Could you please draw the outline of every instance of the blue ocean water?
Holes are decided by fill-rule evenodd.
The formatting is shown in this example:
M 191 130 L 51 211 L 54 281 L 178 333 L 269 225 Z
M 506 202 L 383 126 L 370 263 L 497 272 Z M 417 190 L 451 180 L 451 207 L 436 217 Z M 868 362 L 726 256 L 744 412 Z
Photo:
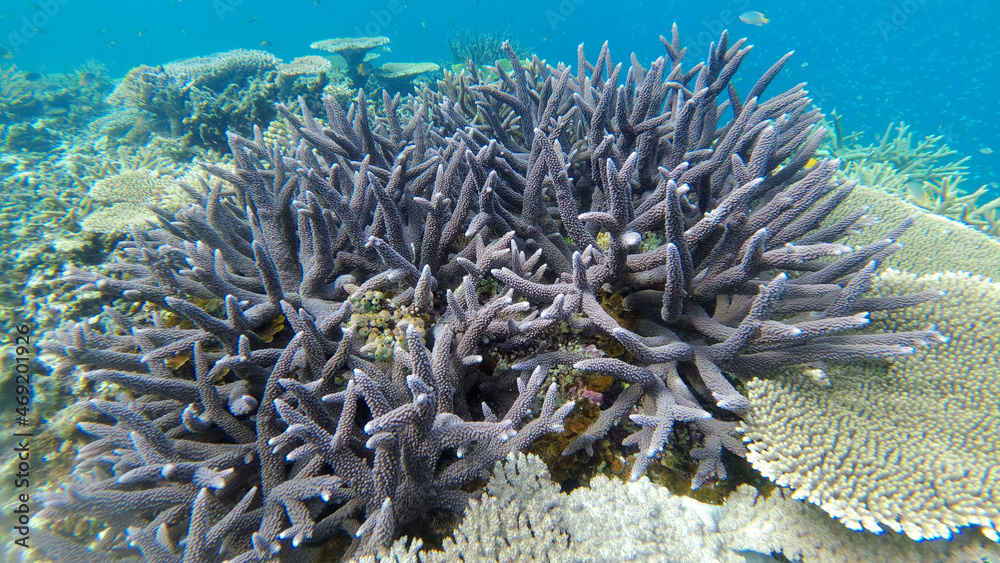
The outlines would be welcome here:
M 663 54 L 658 38 L 676 21 L 690 55 L 697 61 L 724 28 L 734 37 L 746 37 L 757 47 L 740 72 L 753 77 L 790 49 L 797 52 L 774 86 L 781 88 L 807 81 L 815 101 L 827 112 L 837 109 L 847 130 L 869 131 L 869 142 L 892 122 L 906 121 L 918 136 L 937 134 L 961 154 L 970 156 L 971 186 L 996 181 L 1000 175 L 1000 106 L 996 93 L 1000 87 L 1000 33 L 1000 4 L 992 0 L 970 0 L 957 4 L 940 0 L 854 0 L 820 3 L 767 0 L 719 0 L 703 2 L 602 2 L 595 0 L 478 0 L 467 2 L 437 2 L 425 0 L 379 0 L 371 1 L 295 0 L 278 2 L 263 0 L 162 0 L 139 2 L 120 0 L 5 0 L 0 7 L 0 43 L 14 54 L 12 61 L 24 70 L 67 71 L 91 58 L 103 62 L 115 77 L 140 64 L 156 65 L 181 58 L 240 48 L 263 48 L 286 60 L 310 53 L 309 42 L 337 36 L 386 35 L 392 39 L 390 61 L 452 61 L 447 40 L 463 29 L 488 30 L 499 28 L 549 61 L 575 64 L 577 45 L 584 43 L 591 58 L 607 40 L 617 59 L 634 51 L 642 62 Z M 737 18 L 748 9 L 764 12 L 771 22 L 761 26 L 746 25 Z

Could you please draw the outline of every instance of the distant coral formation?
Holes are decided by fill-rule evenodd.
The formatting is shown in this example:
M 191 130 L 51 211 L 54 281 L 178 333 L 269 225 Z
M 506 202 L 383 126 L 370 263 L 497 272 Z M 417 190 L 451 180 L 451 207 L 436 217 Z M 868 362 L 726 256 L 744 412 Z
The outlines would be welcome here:
M 136 132 L 125 123 L 110 118 L 99 126 L 99 133 L 115 136 L 124 136 L 139 140 L 150 130 L 158 130 L 180 139 L 183 144 L 226 149 L 226 131 L 250 134 L 254 125 L 266 126 L 276 114 L 273 103 L 278 100 L 309 92 L 311 87 L 303 84 L 283 90 L 278 79 L 280 60 L 265 51 L 238 49 L 203 57 L 196 57 L 156 67 L 141 66 L 131 70 L 107 99 L 110 104 L 133 114 L 134 118 L 143 116 L 152 122 L 137 121 L 133 126 L 141 128 Z M 311 88 L 313 92 L 321 91 L 326 82 L 321 80 Z
M 932 213 L 957 220 L 996 237 L 1000 235 L 1000 197 L 989 197 L 991 188 L 995 191 L 996 185 L 984 185 L 972 191 L 962 186 L 968 176 L 967 157 L 955 159 L 957 153 L 942 142 L 942 136 L 931 135 L 917 141 L 905 123 L 890 124 L 881 138 L 874 145 L 859 145 L 856 134 L 845 135 L 835 114 L 835 134 L 831 151 L 845 161 L 844 174 L 868 186 L 875 186 L 888 191 Z
M 132 225 L 145 228 L 150 221 L 155 221 L 156 215 L 149 207 L 157 205 L 176 208 L 185 201 L 185 193 L 179 188 L 174 180 L 157 177 L 155 173 L 147 169 L 139 169 L 101 178 L 89 189 L 87 196 L 104 205 L 88 215 L 81 224 L 82 229 L 93 232 L 104 233 L 127 232 Z
M 491 30 L 465 29 L 457 31 L 448 41 L 454 61 L 463 66 L 470 63 L 476 67 L 493 64 L 506 56 L 503 47 L 505 40 L 514 51 L 517 57 L 523 59 L 531 55 L 531 49 L 523 47 L 518 41 L 509 38 L 509 33 L 497 28 Z

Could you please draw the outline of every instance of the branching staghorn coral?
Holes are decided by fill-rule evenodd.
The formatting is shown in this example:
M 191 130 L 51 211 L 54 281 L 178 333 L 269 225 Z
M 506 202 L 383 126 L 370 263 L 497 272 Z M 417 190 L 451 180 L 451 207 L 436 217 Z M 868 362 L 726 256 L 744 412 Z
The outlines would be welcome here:
M 364 90 L 347 110 L 327 96 L 321 122 L 302 98 L 297 112 L 278 104 L 288 134 L 267 142 L 257 126 L 251 139 L 229 133 L 235 169 L 204 165 L 235 192 L 205 181 L 200 203 L 173 214 L 160 210 L 161 228 L 134 233 L 106 274 L 69 269 L 66 281 L 151 310 L 151 324 L 106 307 L 101 327 L 82 322 L 55 332 L 45 346 L 64 359 L 57 376 L 79 365 L 82 377 L 103 385 L 88 405 L 101 420 L 80 425 L 97 439 L 81 449 L 76 483 L 45 495 L 45 518 L 88 515 L 106 523 L 95 549 L 156 560 L 296 561 L 343 530 L 354 537 L 350 552 L 374 554 L 434 506 L 460 512 L 472 480 L 487 476 L 495 461 L 562 427 L 572 403 L 558 406 L 558 384 L 544 385 L 550 367 L 564 365 L 612 375 L 619 385 L 603 396 L 609 407 L 565 452 L 588 450 L 628 413 L 637 428 L 625 442 L 642 450 L 631 473 L 636 479 L 682 423 L 704 440 L 691 454 L 702 463 L 694 484 L 725 475 L 722 452 L 745 453 L 734 429 L 749 405 L 727 377 L 803 362 L 897 357 L 938 336 L 933 330 L 860 336 L 836 334 L 868 323 L 866 312 L 900 307 L 937 297 L 936 291 L 881 299 L 864 298 L 877 264 L 897 248 L 893 241 L 910 223 L 905 220 L 886 238 L 853 250 L 834 241 L 867 223 L 861 208 L 828 228 L 817 228 L 851 191 L 854 184 L 835 181 L 836 159 L 805 168 L 824 135 L 801 85 L 766 101 L 760 96 L 788 58 L 776 62 L 742 100 L 729 82 L 750 48 L 723 35 L 706 62 L 686 68 L 676 28 L 663 57 L 644 68 L 635 60 L 619 86 L 622 65 L 613 66 L 606 45 L 593 65 L 580 50 L 577 71 L 535 63 L 529 71 L 505 45 L 511 68 L 467 88 L 477 114 L 464 113 L 454 100 L 425 89 L 405 103 L 383 91 L 382 114 L 372 115 Z M 411 323 L 386 358 L 365 357 L 351 320 L 356 304 L 377 294 L 430 315 L 424 339 Z M 549 349 L 539 336 L 559 322 L 582 334 L 613 340 L 630 353 L 618 360 Z M 632 329 L 623 328 L 596 299 L 597 289 L 619 292 L 633 311 L 650 310 Z M 508 370 L 491 370 L 482 363 L 486 350 L 521 351 L 529 356 Z M 483 300 L 477 290 L 489 278 L 502 289 Z M 720 115 L 731 109 L 735 118 L 719 128 Z
M 456 32 L 447 40 L 455 62 L 463 66 L 471 62 L 475 66 L 489 65 L 506 56 L 503 47 L 505 37 L 510 33 L 497 28 L 488 31 L 471 29 L 463 29 Z M 523 58 L 531 55 L 531 49 L 522 47 L 518 41 L 506 40 L 519 58 Z
M 942 161 L 954 156 L 958 153 L 944 144 L 939 144 L 943 137 L 938 135 L 930 135 L 917 142 L 905 123 L 890 123 L 876 144 L 865 146 L 857 144 L 857 136 L 845 136 L 839 121 L 839 116 L 834 114 L 834 152 L 846 162 L 889 162 L 901 174 L 916 182 L 937 181 L 954 174 L 964 175 L 969 170 L 965 163 L 970 157 L 965 157 L 955 161 Z
M 0 68 L 0 123 L 15 121 L 22 115 L 31 111 L 36 101 L 32 93 L 30 86 L 25 79 L 25 73 L 21 71 L 13 64 Z
M 327 83 L 325 74 L 311 84 L 292 80 L 279 80 L 279 59 L 265 51 L 238 49 L 208 56 L 176 61 L 156 67 L 140 66 L 133 69 L 108 97 L 108 103 L 131 114 L 137 119 L 136 128 L 129 128 L 119 120 L 109 119 L 95 127 L 98 132 L 114 137 L 124 136 L 127 141 L 140 141 L 151 131 L 164 133 L 179 139 L 184 146 L 198 146 L 223 151 L 227 149 L 226 131 L 250 134 L 254 125 L 266 126 L 275 116 L 274 103 L 299 94 L 321 90 Z
M 877 144 L 866 146 L 858 145 L 856 133 L 845 137 L 841 128 L 838 116 L 834 115 L 834 136 L 831 152 L 845 162 L 843 175 L 869 186 L 875 186 L 894 194 L 932 213 L 955 219 L 993 236 L 1000 236 L 1000 197 L 984 199 L 991 191 L 991 185 L 984 185 L 972 192 L 960 187 L 968 174 L 967 157 L 954 161 L 948 159 L 958 153 L 941 143 L 942 136 L 928 136 L 914 145 L 913 135 L 906 124 L 890 124 Z

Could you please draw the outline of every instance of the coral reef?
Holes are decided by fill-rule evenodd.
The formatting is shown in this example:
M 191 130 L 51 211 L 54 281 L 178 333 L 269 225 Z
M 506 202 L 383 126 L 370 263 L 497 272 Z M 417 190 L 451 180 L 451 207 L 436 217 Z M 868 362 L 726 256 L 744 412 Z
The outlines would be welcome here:
M 334 38 L 311 43 L 310 48 L 325 51 L 342 57 L 345 61 L 345 73 L 351 82 L 352 86 L 356 88 L 364 85 L 368 72 L 366 64 L 378 57 L 380 53 L 374 52 L 374 49 L 387 45 L 391 40 L 387 37 L 380 36 L 374 37 Z
M 277 64 L 276 69 L 279 75 L 283 77 L 293 77 L 305 75 L 316 75 L 325 72 L 331 68 L 331 64 L 329 60 L 320 56 L 311 55 L 307 56 L 298 57 L 287 63 Z
M 427 73 L 432 73 L 440 70 L 439 64 L 431 63 L 408 63 L 388 62 L 373 70 L 372 74 L 377 77 L 379 85 L 391 94 L 402 92 L 412 91 L 411 82 L 420 75 Z
M 96 551 L 161 560 L 295 561 L 310 558 L 316 546 L 332 540 L 358 556 L 377 553 L 434 508 L 461 513 L 475 480 L 486 477 L 496 461 L 563 427 L 573 403 L 560 404 L 560 382 L 545 382 L 568 367 L 603 380 L 599 413 L 562 453 L 586 459 L 609 438 L 640 450 L 629 472 L 637 480 L 680 428 L 691 434 L 698 467 L 693 486 L 727 477 L 726 456 L 746 453 L 736 425 L 752 406 L 734 385 L 752 375 L 799 363 L 897 358 L 941 337 L 932 329 L 854 335 L 872 313 L 937 299 L 937 291 L 867 298 L 876 267 L 900 247 L 894 242 L 914 221 L 904 218 L 881 240 L 852 248 L 837 241 L 870 223 L 861 207 L 829 226 L 820 226 L 856 186 L 836 179 L 839 160 L 812 158 L 826 133 L 802 85 L 765 100 L 763 94 L 789 57 L 782 57 L 741 98 L 731 81 L 751 48 L 723 33 L 704 63 L 688 65 L 675 27 L 671 40 L 661 38 L 667 54 L 646 67 L 614 65 L 606 44 L 592 65 L 580 47 L 576 72 L 535 60 L 526 68 L 509 45 L 502 46 L 510 66 L 469 78 L 470 113 L 455 100 L 426 88 L 404 101 L 383 90 L 381 112 L 370 112 L 364 89 L 346 111 L 332 96 L 323 97 L 324 118 L 314 117 L 308 98 L 300 98 L 297 111 L 278 103 L 285 124 L 266 139 L 260 125 L 248 137 L 227 133 L 234 167 L 203 165 L 219 182 L 204 182 L 195 204 L 176 213 L 158 212 L 160 228 L 134 232 L 100 273 L 68 268 L 65 281 L 117 301 L 96 320 L 68 324 L 48 337 L 44 348 L 63 360 L 53 375 L 92 381 L 86 406 L 97 419 L 79 426 L 95 440 L 81 448 L 72 484 L 46 493 L 43 515 L 57 528 L 84 521 L 98 528 L 95 540 L 51 535 L 49 550 L 72 552 L 91 540 Z M 219 60 L 200 60 L 142 75 L 200 81 Z M 546 341 L 558 326 L 608 354 L 582 353 Z M 358 340 L 361 323 L 380 332 L 373 351 Z
M 25 77 L 25 73 L 17 69 L 15 65 L 0 67 L 0 123 L 5 122 L 19 121 L 27 114 L 32 113 L 35 109 L 36 101 L 33 96 L 31 85 Z
M 969 157 L 953 160 L 958 153 L 941 143 L 942 137 L 931 135 L 917 142 L 906 124 L 890 124 L 877 144 L 861 145 L 857 142 L 858 134 L 844 135 L 838 116 L 834 115 L 834 137 L 828 151 L 845 162 L 843 174 L 868 186 L 875 186 L 894 194 L 932 213 L 960 221 L 993 236 L 1000 236 L 1000 197 L 984 199 L 991 191 L 989 184 L 972 191 L 960 187 L 968 175 L 968 168 L 965 164 Z
M 19 70 L 13 65 L 0 69 L 0 147 L 10 153 L 41 152 L 55 148 L 63 139 L 62 132 L 78 127 L 92 119 L 105 109 L 104 96 L 111 87 L 110 79 L 104 66 L 93 60 L 73 72 L 48 74 L 28 73 Z
M 373 62 L 381 56 L 381 51 L 374 51 L 380 47 L 388 51 L 389 37 L 375 37 L 335 38 L 311 43 L 310 48 L 326 51 L 345 61 L 342 71 L 352 89 L 364 88 L 373 91 L 384 89 L 391 95 L 398 93 L 413 94 L 412 81 L 422 74 L 439 71 L 439 65 L 428 62 L 388 62 L 376 67 Z
M 1000 285 L 969 274 L 946 273 L 920 277 L 891 271 L 880 276 L 872 291 L 873 299 L 928 290 L 945 291 L 943 299 L 874 316 L 873 327 L 888 331 L 920 330 L 931 323 L 950 340 L 947 344 L 921 350 L 901 362 L 824 366 L 820 383 L 793 371 L 748 383 L 753 422 L 744 422 L 754 467 L 778 483 L 795 489 L 794 498 L 810 500 L 851 528 L 881 533 L 883 526 L 916 539 L 948 538 L 962 526 L 979 525 L 988 537 L 996 541 L 1000 517 L 997 442 L 1000 438 L 1000 418 L 996 414 L 996 399 L 1000 391 Z
M 180 189 L 175 181 L 159 177 L 148 169 L 139 169 L 102 178 L 93 185 L 88 192 L 88 197 L 107 206 L 98 208 L 86 216 L 81 224 L 81 228 L 86 231 L 109 234 L 119 232 L 127 232 L 131 226 L 145 226 L 148 222 L 155 221 L 156 215 L 150 206 L 166 208 L 175 211 L 185 199 L 185 193 Z
M 598 476 L 586 487 L 564 494 L 552 483 L 544 462 L 531 454 L 512 457 L 497 465 L 482 497 L 472 500 L 462 522 L 440 550 L 424 549 L 419 539 L 400 538 L 384 556 L 359 558 L 361 563 L 442 563 L 452 561 L 483 561 L 568 562 L 657 561 L 711 563 L 743 563 L 747 561 L 802 561 L 807 563 L 892 561 L 965 563 L 999 555 L 1000 547 L 974 534 L 964 534 L 950 541 L 914 542 L 904 537 L 883 537 L 846 530 L 813 505 L 793 500 L 782 489 L 767 497 L 744 484 L 721 506 L 708 505 L 675 495 L 643 478 L 628 484 Z M 770 554 L 781 554 L 785 559 L 771 559 Z
M 833 114 L 834 128 L 833 151 L 846 162 L 848 171 L 852 163 L 863 164 L 869 162 L 890 164 L 897 172 L 913 182 L 938 182 L 950 176 L 967 173 L 968 168 L 965 164 L 969 157 L 962 158 L 956 161 L 950 158 L 958 154 L 946 145 L 940 144 L 942 136 L 930 135 L 918 141 L 905 123 L 891 123 L 875 145 L 859 145 L 857 135 L 845 135 L 839 122 L 839 116 Z
M 94 125 L 98 133 L 114 137 L 124 136 L 139 142 L 148 131 L 160 132 L 180 139 L 184 146 L 194 145 L 222 150 L 227 150 L 226 131 L 249 135 L 254 125 L 265 127 L 275 116 L 274 101 L 293 99 L 300 94 L 320 92 L 326 84 L 325 75 L 320 73 L 320 80 L 287 82 L 279 80 L 279 59 L 264 51 L 238 49 L 232 51 L 173 62 L 157 67 L 142 66 L 133 69 L 108 97 L 108 103 L 137 117 L 141 116 L 153 122 L 138 122 L 139 131 L 124 127 L 119 118 Z
M 456 32 L 448 41 L 454 61 L 463 67 L 471 62 L 473 66 L 479 67 L 493 64 L 507 55 L 503 50 L 505 40 L 513 50 L 518 58 L 523 59 L 531 55 L 531 48 L 524 48 L 518 41 L 508 38 L 509 33 L 498 28 L 487 31 L 470 29 L 463 29 Z
M 778 489 L 768 498 L 747 485 L 742 485 L 726 502 L 718 529 L 729 549 L 741 553 L 779 554 L 785 558 L 777 561 L 801 561 L 805 563 L 865 563 L 877 561 L 903 561 L 917 563 L 983 563 L 1000 558 L 1000 546 L 972 531 L 967 531 L 948 540 L 927 540 L 915 542 L 902 535 L 878 535 L 848 530 L 813 505 L 793 499 L 787 489 Z
M 903 247 L 882 261 L 881 265 L 916 274 L 931 274 L 947 271 L 961 271 L 977 274 L 994 279 L 1000 279 L 1000 242 L 995 239 L 954 220 L 921 211 L 918 207 L 880 189 L 859 185 L 852 192 L 842 206 L 843 210 L 835 211 L 825 225 L 831 225 L 850 216 L 847 209 L 867 208 L 870 215 L 880 219 L 859 232 L 852 235 L 849 242 L 854 245 L 866 245 L 891 236 L 895 224 L 914 216 L 913 227 L 894 240 Z

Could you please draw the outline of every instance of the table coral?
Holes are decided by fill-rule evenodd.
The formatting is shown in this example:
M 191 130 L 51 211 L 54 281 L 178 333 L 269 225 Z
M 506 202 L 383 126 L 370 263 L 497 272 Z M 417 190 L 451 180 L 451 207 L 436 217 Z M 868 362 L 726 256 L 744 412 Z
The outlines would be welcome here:
M 880 276 L 872 294 L 882 296 L 934 289 L 947 293 L 942 299 L 901 310 L 875 315 L 873 326 L 886 331 L 917 330 L 932 324 L 950 340 L 945 344 L 916 351 L 913 356 L 891 364 L 827 365 L 825 384 L 818 384 L 793 372 L 748 383 L 753 420 L 744 424 L 754 466 L 777 483 L 795 489 L 794 498 L 810 500 L 852 528 L 880 532 L 883 526 L 916 539 L 948 538 L 962 526 L 978 525 L 994 541 L 1000 524 L 1000 473 L 1000 455 L 995 445 L 1000 441 L 1000 418 L 995 401 L 1000 392 L 1000 285 L 973 274 L 949 273 L 921 276 L 890 271 Z
M 1000 242 L 957 221 L 925 212 L 900 198 L 878 188 L 859 185 L 850 194 L 840 210 L 834 212 L 828 222 L 829 226 L 848 216 L 847 210 L 866 207 L 870 220 L 868 225 L 863 231 L 853 234 L 848 242 L 853 245 L 869 244 L 890 235 L 896 223 L 910 217 L 915 217 L 913 228 L 895 238 L 902 247 L 883 261 L 882 266 L 889 267 L 917 274 L 931 274 L 944 271 L 964 271 L 1000 280 Z
M 102 204 L 84 218 L 81 227 L 87 231 L 108 234 L 128 231 L 131 226 L 143 226 L 157 217 L 149 206 L 159 206 L 176 210 L 186 199 L 184 191 L 178 187 L 175 180 L 159 177 L 153 172 L 147 169 L 139 169 L 101 178 L 88 190 L 88 197 Z

